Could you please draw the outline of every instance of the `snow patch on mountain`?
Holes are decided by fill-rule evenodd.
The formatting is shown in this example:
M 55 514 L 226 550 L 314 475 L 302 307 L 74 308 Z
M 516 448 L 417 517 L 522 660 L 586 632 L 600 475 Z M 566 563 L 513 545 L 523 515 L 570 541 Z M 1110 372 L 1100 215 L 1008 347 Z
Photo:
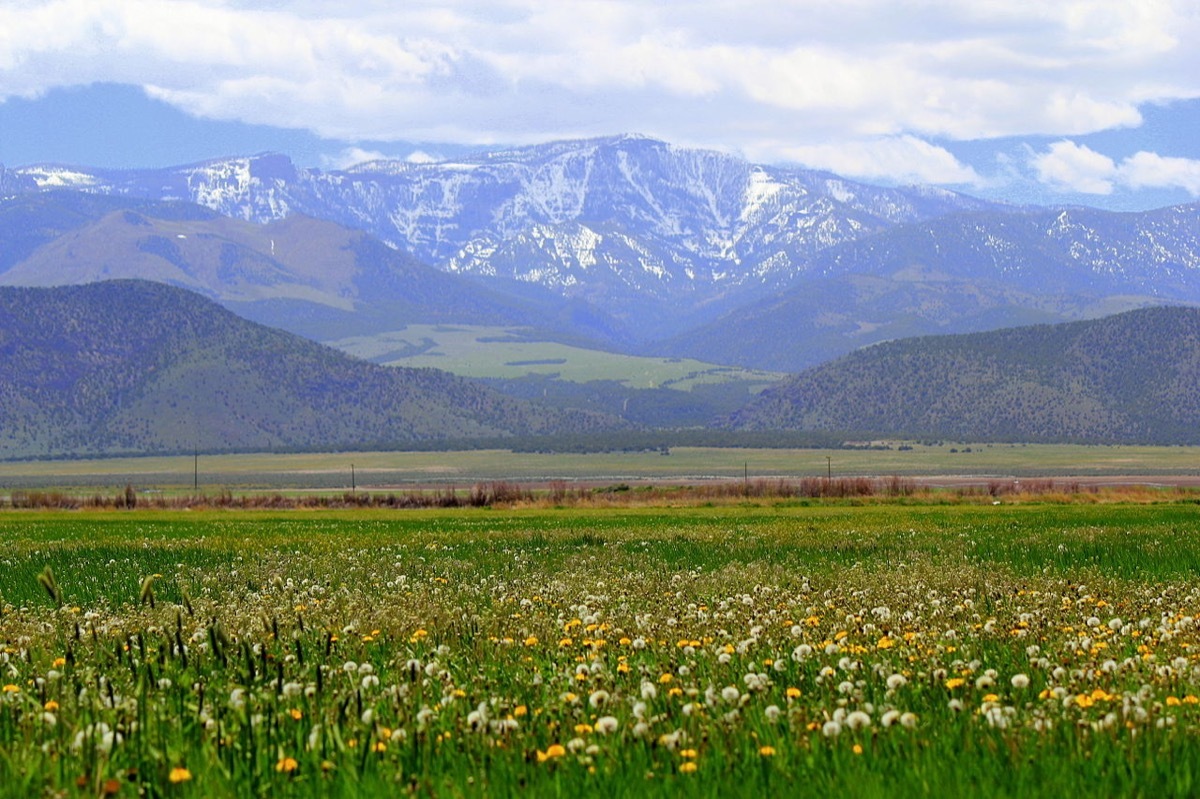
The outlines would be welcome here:
M 93 174 L 63 167 L 45 166 L 14 170 L 32 179 L 38 188 L 51 189 L 63 188 L 74 189 L 90 189 L 100 185 L 99 179 Z

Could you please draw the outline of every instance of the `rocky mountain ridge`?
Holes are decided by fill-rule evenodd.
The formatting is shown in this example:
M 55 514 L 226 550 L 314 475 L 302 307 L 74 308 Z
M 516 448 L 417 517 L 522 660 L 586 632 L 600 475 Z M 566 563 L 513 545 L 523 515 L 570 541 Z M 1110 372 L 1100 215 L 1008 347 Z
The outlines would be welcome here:
M 265 224 L 298 213 L 362 229 L 391 245 L 445 271 L 538 284 L 567 296 L 589 298 L 608 311 L 634 301 L 706 304 L 733 291 L 767 289 L 789 283 L 805 271 L 809 257 L 830 247 L 906 223 L 958 211 L 990 208 L 994 205 L 934 188 L 888 189 L 851 182 L 826 173 L 756 165 L 728 154 L 679 148 L 643 137 L 625 136 L 536 146 L 437 163 L 373 162 L 334 173 L 296 167 L 285 155 L 262 155 L 159 170 L 116 171 L 50 166 L 28 167 L 10 171 L 25 187 L 66 188 L 145 199 L 190 201 L 234 218 Z
M 1084 208 L 1026 208 L 995 204 L 930 187 L 878 188 L 820 172 L 755 164 L 729 154 L 682 148 L 644 137 L 619 136 L 530 146 L 438 162 L 374 161 L 336 172 L 301 168 L 281 154 L 234 158 L 169 169 L 118 171 L 42 165 L 0 172 L 0 187 L 10 195 L 63 188 L 133 199 L 191 201 L 233 218 L 268 226 L 302 215 L 365 231 L 411 259 L 544 306 L 557 298 L 569 328 L 573 319 L 590 320 L 581 337 L 626 350 L 794 371 L 877 341 L 908 335 L 981 330 L 1031 322 L 1070 321 L 1163 302 L 1200 304 L 1200 204 L 1139 213 L 1113 213 Z

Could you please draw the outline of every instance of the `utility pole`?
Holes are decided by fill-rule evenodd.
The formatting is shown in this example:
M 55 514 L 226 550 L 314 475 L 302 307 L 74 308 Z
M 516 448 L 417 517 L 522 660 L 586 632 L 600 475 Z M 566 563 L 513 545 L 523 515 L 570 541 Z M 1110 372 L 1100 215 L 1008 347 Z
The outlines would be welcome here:
M 352 488 L 352 492 L 356 491 L 356 486 L 355 467 L 353 463 L 351 465 Z
M 827 480 L 831 480 L 831 456 L 827 456 Z
M 198 448 L 194 448 L 194 493 L 198 493 Z

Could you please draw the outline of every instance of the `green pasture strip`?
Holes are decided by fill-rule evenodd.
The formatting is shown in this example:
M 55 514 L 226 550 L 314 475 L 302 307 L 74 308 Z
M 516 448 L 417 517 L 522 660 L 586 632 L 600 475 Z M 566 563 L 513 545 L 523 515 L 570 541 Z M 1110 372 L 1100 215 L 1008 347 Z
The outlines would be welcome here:
M 513 453 L 507 450 L 439 452 L 372 452 L 200 455 L 198 462 L 191 456 L 0 462 L 0 491 L 37 486 L 110 487 L 131 484 L 142 489 L 158 487 L 189 491 L 197 480 L 203 490 L 231 487 L 282 488 L 286 487 L 349 488 L 352 468 L 359 487 L 406 487 L 415 483 L 466 486 L 480 480 L 568 480 L 615 481 L 636 479 L 701 481 L 713 479 L 820 476 L 957 475 L 1005 478 L 1122 475 L 1200 475 L 1200 447 L 1037 445 L 968 445 L 948 443 L 930 446 L 890 442 L 891 449 L 753 449 L 675 447 L 666 457 L 659 452 L 571 453 Z
M 0 795 L 307 796 L 544 796 L 1193 796 L 1200 788 L 1200 505 L 1182 501 L 1135 505 L 797 505 L 664 508 L 390 511 L 2 512 L 0 518 Z
M 620 381 L 632 388 L 669 387 L 688 391 L 697 384 L 737 381 L 764 386 L 783 380 L 784 374 L 736 367 L 726 367 L 690 359 L 632 356 L 571 346 L 555 342 L 520 340 L 521 330 L 499 327 L 473 326 L 410 325 L 403 330 L 326 342 L 357 357 L 395 366 L 437 368 L 468 377 L 493 378 L 517 378 L 530 374 L 556 376 L 560 379 L 573 382 L 600 380 Z

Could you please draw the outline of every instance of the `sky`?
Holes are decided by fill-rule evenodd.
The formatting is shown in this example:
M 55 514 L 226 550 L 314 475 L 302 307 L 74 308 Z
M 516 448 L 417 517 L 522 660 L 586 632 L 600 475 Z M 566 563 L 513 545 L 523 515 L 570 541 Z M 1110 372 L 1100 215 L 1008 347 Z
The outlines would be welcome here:
M 0 162 L 10 167 L 45 162 L 108 167 L 155 167 L 268 151 L 285 152 L 301 165 L 335 169 L 381 156 L 414 159 L 447 158 L 469 150 L 622 133 L 646 134 L 681 146 L 723 150 L 760 163 L 807 166 L 878 184 L 925 183 L 1016 203 L 1083 204 L 1125 211 L 1200 200 L 1200 4 L 1197 0 L 511 0 L 359 0 L 4 0 L 0 7 Z

